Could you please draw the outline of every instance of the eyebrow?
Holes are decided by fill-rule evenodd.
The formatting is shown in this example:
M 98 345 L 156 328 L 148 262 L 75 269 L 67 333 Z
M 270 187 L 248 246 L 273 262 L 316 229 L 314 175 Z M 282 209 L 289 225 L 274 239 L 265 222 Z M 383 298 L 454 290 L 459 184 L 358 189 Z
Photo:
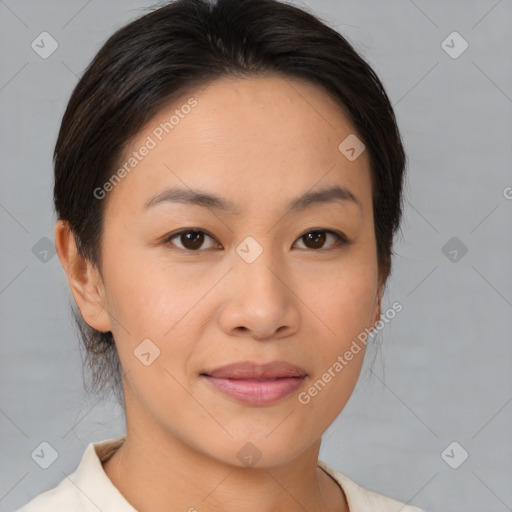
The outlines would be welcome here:
M 220 211 L 236 214 L 240 214 L 241 210 L 233 203 L 219 196 L 201 191 L 189 189 L 183 189 L 178 187 L 174 187 L 165 190 L 151 197 L 144 205 L 145 210 L 158 204 L 169 202 L 176 202 L 189 205 L 193 205 L 210 208 Z M 316 204 L 338 202 L 345 204 L 356 204 L 362 211 L 362 205 L 358 198 L 348 189 L 340 186 L 335 186 L 312 192 L 307 192 L 301 196 L 291 201 L 288 206 L 288 211 L 299 211 Z

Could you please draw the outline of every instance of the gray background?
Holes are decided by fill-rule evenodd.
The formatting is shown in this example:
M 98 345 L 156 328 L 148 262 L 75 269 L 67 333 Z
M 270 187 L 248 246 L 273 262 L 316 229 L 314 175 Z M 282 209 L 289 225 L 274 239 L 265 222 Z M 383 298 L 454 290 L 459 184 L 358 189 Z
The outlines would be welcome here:
M 512 511 L 512 402 L 512 223 L 512 170 L 512 56 L 512 1 L 306 0 L 305 4 L 353 43 L 380 76 L 394 105 L 409 157 L 403 232 L 397 241 L 394 273 L 389 282 L 383 311 L 397 299 L 404 308 L 381 333 L 382 347 L 371 370 L 368 358 L 360 381 L 347 407 L 325 434 L 320 457 L 366 487 L 432 511 Z M 1 336 L 0 379 L 0 511 L 12 511 L 74 470 L 87 443 L 123 433 L 123 413 L 110 402 L 103 403 L 83 392 L 81 355 L 70 315 L 70 292 L 57 256 L 53 254 L 52 172 L 51 155 L 63 112 L 77 78 L 112 31 L 139 15 L 152 1 L 74 1 L 0 0 L 1 222 L 0 321 Z M 44 471 L 30 456 L 41 441 L 48 441 L 59 453 L 57 461 Z M 42 59 L 30 46 L 42 31 L 48 31 L 60 46 L 48 59 Z M 440 44 L 455 30 L 470 44 L 458 58 L 450 57 Z M 440 455 L 453 440 L 460 444 L 449 454 L 452 465 L 461 461 L 462 448 L 470 454 L 466 461 L 453 470 Z M 447 251 L 457 249 L 456 262 Z M 50 250 L 44 258 L 45 241 Z M 462 47 L 453 42 L 453 52 Z

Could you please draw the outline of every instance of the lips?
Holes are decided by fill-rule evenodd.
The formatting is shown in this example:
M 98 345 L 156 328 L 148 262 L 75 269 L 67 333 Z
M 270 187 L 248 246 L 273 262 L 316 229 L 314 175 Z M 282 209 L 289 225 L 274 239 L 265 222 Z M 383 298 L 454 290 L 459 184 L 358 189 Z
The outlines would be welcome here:
M 203 375 L 217 378 L 238 379 L 260 379 L 264 380 L 275 379 L 290 377 L 303 377 L 307 376 L 306 371 L 299 367 L 283 361 L 276 361 L 261 365 L 253 362 L 240 362 L 231 364 L 207 371 L 203 372 Z
M 305 370 L 289 363 L 281 361 L 276 361 L 261 365 L 251 362 L 241 362 L 228 365 L 204 372 L 201 375 L 214 389 L 231 398 L 246 405 L 257 406 L 271 405 L 289 396 L 299 388 L 307 377 Z

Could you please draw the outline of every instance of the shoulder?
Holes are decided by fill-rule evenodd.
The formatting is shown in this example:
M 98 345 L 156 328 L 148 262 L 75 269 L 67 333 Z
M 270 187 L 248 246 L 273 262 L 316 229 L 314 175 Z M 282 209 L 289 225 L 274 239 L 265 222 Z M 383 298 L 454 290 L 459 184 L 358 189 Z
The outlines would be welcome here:
M 73 485 L 66 477 L 58 485 L 36 496 L 15 512 L 63 512 L 71 510 L 77 511 L 86 510 L 80 500 L 80 497 Z
M 344 492 L 351 512 L 423 512 L 420 508 L 407 505 L 390 497 L 385 496 L 366 489 L 360 486 L 348 477 L 328 465 L 324 462 L 318 460 L 318 466 L 328 473 L 340 486 Z
M 102 468 L 102 462 L 110 456 L 124 441 L 125 436 L 120 436 L 95 443 L 89 443 L 76 470 L 62 479 L 58 485 L 36 496 L 15 512 L 94 512 L 112 510 L 119 512 L 135 512 L 134 508 L 129 505 L 118 490 L 114 486 Z

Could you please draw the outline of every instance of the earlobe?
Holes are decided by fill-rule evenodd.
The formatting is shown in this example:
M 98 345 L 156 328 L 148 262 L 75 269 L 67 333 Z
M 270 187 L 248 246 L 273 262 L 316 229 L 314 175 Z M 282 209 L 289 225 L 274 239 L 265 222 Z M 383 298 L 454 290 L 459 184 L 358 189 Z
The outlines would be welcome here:
M 88 260 L 79 254 L 77 248 L 74 237 L 67 221 L 58 220 L 55 226 L 55 245 L 60 262 L 67 276 L 69 285 L 75 301 L 86 323 L 98 331 L 106 332 L 111 330 L 110 317 L 106 308 L 106 300 L 103 283 L 96 267 Z
M 371 329 L 375 329 L 376 325 L 380 318 L 382 313 L 381 309 L 381 305 L 384 289 L 384 285 L 380 284 L 377 291 L 373 307 L 373 316 L 371 322 L 369 326 Z

